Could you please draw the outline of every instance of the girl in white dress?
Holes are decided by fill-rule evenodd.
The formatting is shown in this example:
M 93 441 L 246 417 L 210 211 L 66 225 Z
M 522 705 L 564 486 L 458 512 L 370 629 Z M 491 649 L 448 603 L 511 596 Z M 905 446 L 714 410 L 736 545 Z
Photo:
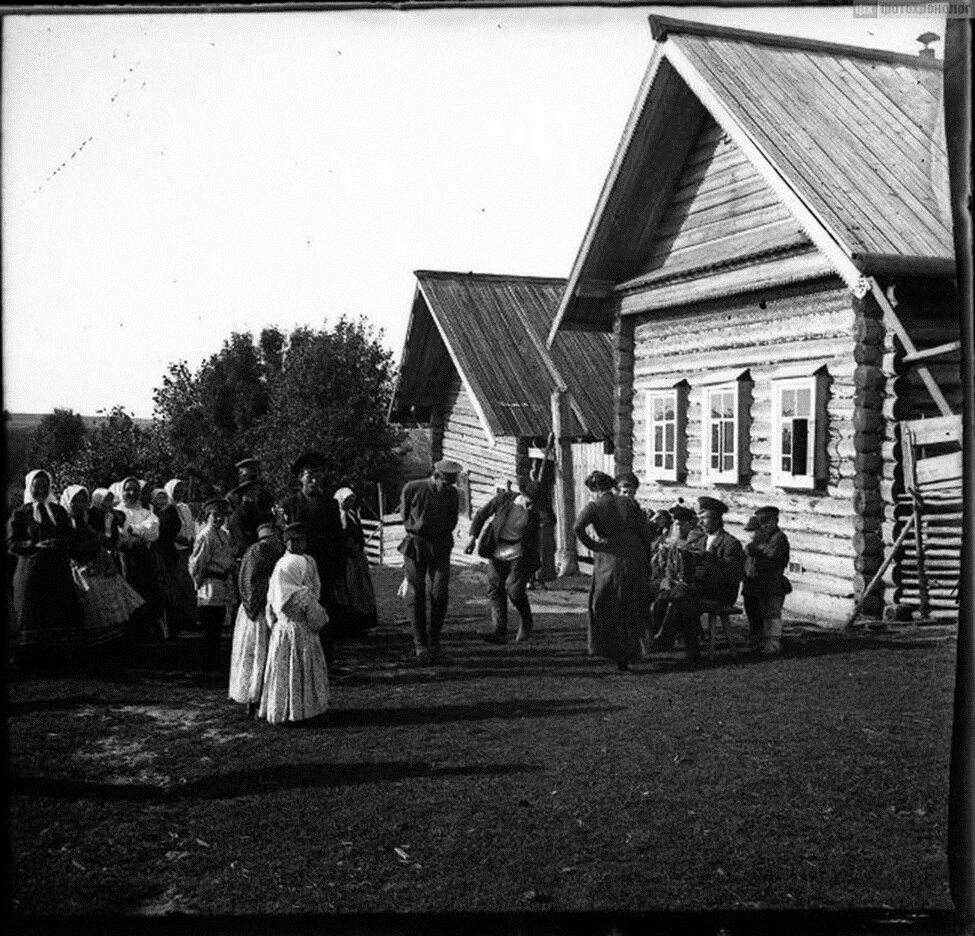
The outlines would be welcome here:
M 304 554 L 307 543 L 305 523 L 292 523 L 285 528 L 284 535 L 287 551 L 276 564 L 269 582 L 266 616 L 271 632 L 258 717 L 266 719 L 273 724 L 306 720 L 327 711 L 329 686 L 326 663 L 318 633 L 328 624 L 328 615 L 320 604 L 321 584 L 314 559 Z

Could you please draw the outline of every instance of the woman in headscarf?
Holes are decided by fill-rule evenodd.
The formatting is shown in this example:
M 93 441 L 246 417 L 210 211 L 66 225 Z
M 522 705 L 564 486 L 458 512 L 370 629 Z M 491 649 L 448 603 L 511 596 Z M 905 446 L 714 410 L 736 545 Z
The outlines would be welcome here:
M 67 514 L 51 495 L 51 478 L 45 470 L 33 470 L 26 475 L 23 504 L 12 513 L 7 526 L 7 550 L 18 558 L 13 583 L 14 613 L 13 629 L 23 650 L 41 655 L 69 652 L 76 634 L 83 623 L 83 616 L 71 573 L 68 550 L 70 525 Z
M 196 598 L 195 589 L 187 568 L 189 544 L 183 534 L 183 521 L 180 513 L 166 489 L 158 488 L 153 491 L 151 501 L 152 509 L 159 520 L 159 538 L 155 545 L 159 579 L 163 600 L 161 619 L 164 639 L 171 640 L 193 623 L 196 612 Z
M 87 489 L 80 485 L 69 485 L 62 494 L 61 505 L 68 513 L 71 530 L 69 537 L 69 551 L 73 575 L 84 613 L 85 624 L 83 642 L 86 647 L 115 642 L 121 638 L 124 624 L 136 610 L 144 604 L 143 599 L 125 582 L 107 549 L 103 513 L 95 513 L 90 509 Z M 92 523 L 92 518 L 103 521 L 101 529 Z
M 338 505 L 343 534 L 345 562 L 345 573 L 336 590 L 340 623 L 336 633 L 339 638 L 362 639 L 377 622 L 376 598 L 365 551 L 365 537 L 363 532 L 357 497 L 350 487 L 342 487 L 333 495 Z
M 305 551 L 307 544 L 306 525 L 300 522 L 287 525 L 284 532 L 287 551 L 275 565 L 269 583 L 266 612 L 271 632 L 258 717 L 267 719 L 272 724 L 305 720 L 327 711 L 329 688 L 327 666 L 318 633 L 328 622 L 328 614 L 319 602 L 321 583 L 316 563 Z
M 248 547 L 242 558 L 238 579 L 240 602 L 235 624 L 232 647 L 228 698 L 247 706 L 247 717 L 253 717 L 256 713 L 261 697 L 267 655 L 269 632 L 265 611 L 270 577 L 277 562 L 286 551 L 274 523 L 264 523 L 257 528 L 257 542 Z
M 633 498 L 613 494 L 614 478 L 595 470 L 585 480 L 586 487 L 596 495 L 579 514 L 574 527 L 575 536 L 593 553 L 593 569 L 590 586 L 588 647 L 590 655 L 616 660 L 619 671 L 623 672 L 641 656 L 641 644 L 649 600 L 649 565 L 647 555 L 651 534 L 644 513 Z M 596 533 L 595 539 L 587 532 L 590 525 Z
M 152 619 L 160 604 L 160 594 L 155 557 L 150 547 L 159 537 L 159 519 L 140 503 L 142 487 L 138 479 L 130 476 L 120 482 L 122 498 L 118 508 L 124 516 L 117 545 L 122 571 L 127 582 L 146 602 L 131 618 L 127 637 L 147 636 Z
M 215 498 L 205 504 L 203 510 L 205 525 L 196 539 L 188 564 L 189 573 L 197 590 L 197 613 L 204 632 L 202 646 L 202 662 L 205 668 L 214 668 L 218 661 L 221 634 L 228 610 L 236 601 L 234 578 L 235 558 L 230 535 L 224 526 L 230 511 L 229 502 L 222 498 Z

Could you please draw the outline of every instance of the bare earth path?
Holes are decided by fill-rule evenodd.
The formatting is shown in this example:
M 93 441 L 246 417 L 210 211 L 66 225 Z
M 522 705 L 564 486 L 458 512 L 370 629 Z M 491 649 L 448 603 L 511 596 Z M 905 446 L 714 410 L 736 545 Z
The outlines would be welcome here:
M 773 661 L 720 660 L 691 672 L 676 653 L 641 664 L 629 675 L 585 655 L 585 594 L 569 589 L 532 594 L 539 616 L 532 641 L 498 648 L 479 641 L 473 631 L 486 627 L 483 573 L 474 568 L 455 571 L 445 665 L 419 668 L 411 660 L 405 606 L 394 598 L 399 574 L 377 569 L 383 623 L 367 645 L 347 648 L 339 655 L 352 674 L 333 687 L 333 710 L 320 723 L 278 728 L 248 720 L 226 697 L 226 686 L 193 670 L 194 637 L 146 648 L 140 665 L 96 666 L 79 661 L 73 673 L 20 671 L 8 683 L 12 913 L 15 920 L 95 914 L 315 914 L 397 912 L 738 910 L 889 908 L 941 913 L 950 907 L 945 856 L 947 773 L 955 642 L 949 629 L 909 629 L 890 634 L 839 637 L 792 629 L 784 657 Z

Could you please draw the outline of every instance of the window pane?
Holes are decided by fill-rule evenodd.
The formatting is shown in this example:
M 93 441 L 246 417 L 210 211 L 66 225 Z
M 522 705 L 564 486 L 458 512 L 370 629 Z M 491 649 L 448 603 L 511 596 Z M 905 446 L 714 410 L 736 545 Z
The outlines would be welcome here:
M 652 406 L 653 412 L 653 417 L 654 421 L 659 421 L 660 418 L 663 411 L 663 400 L 659 397 L 654 397 Z
M 796 411 L 795 416 L 803 418 L 808 418 L 811 412 L 810 407 L 811 396 L 809 388 L 798 389 L 796 396 Z
M 710 462 L 713 469 L 720 469 L 720 423 L 714 423 L 711 428 L 711 449 Z
M 673 397 L 667 397 L 664 402 L 663 415 L 666 420 L 675 420 L 675 401 Z
M 791 419 L 795 414 L 795 390 L 783 389 L 781 392 L 782 417 Z
M 807 474 L 808 433 L 809 423 L 807 419 L 794 419 L 792 423 L 794 439 L 794 447 L 791 472 L 793 476 Z
M 663 451 L 663 441 L 664 427 L 658 424 L 654 427 L 653 444 L 654 451 L 659 452 Z
M 723 453 L 734 455 L 734 423 L 731 421 L 727 421 L 722 424 L 723 430 Z
M 725 418 L 731 419 L 734 415 L 734 394 L 730 392 L 722 393 L 723 407 L 723 414 Z
M 671 422 L 666 424 L 665 431 L 665 451 L 672 454 L 675 450 L 675 433 L 676 427 L 674 423 Z
M 672 470 L 674 467 L 674 456 L 672 453 L 668 453 L 665 457 L 664 462 L 664 467 L 668 470 Z

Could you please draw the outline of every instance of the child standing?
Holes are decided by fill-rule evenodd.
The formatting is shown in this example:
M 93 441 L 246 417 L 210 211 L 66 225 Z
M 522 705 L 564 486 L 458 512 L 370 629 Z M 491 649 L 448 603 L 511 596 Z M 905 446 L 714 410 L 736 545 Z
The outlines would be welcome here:
M 779 512 L 776 507 L 766 506 L 758 509 L 744 528 L 753 534 L 745 549 L 746 555 L 743 601 L 750 628 L 750 642 L 753 650 L 767 656 L 776 655 L 781 652 L 782 610 L 785 596 L 792 591 L 791 586 L 784 573 L 789 561 L 790 545 L 787 537 L 778 527 Z

